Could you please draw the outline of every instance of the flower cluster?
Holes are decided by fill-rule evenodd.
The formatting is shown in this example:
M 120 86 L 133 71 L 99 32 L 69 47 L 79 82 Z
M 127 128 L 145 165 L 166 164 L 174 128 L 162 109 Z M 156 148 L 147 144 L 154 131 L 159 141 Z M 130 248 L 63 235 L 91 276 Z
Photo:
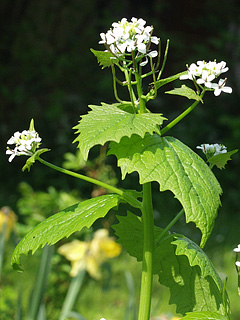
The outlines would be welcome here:
M 8 140 L 7 144 L 11 144 L 10 145 L 14 144 L 16 145 L 14 149 L 7 148 L 6 154 L 10 154 L 9 161 L 10 162 L 13 160 L 15 156 L 25 155 L 30 156 L 34 153 L 40 144 L 41 139 L 38 134 L 35 130 L 25 130 L 20 133 L 19 131 L 15 132 L 13 136 Z
M 237 255 L 240 251 L 240 245 L 239 243 L 238 247 L 234 248 L 233 251 L 236 252 Z M 236 261 L 235 263 L 237 267 L 240 267 L 240 261 Z
M 113 258 L 119 255 L 121 251 L 121 246 L 108 236 L 108 230 L 104 229 L 100 229 L 95 232 L 92 240 L 87 242 L 76 240 L 72 241 L 71 243 L 67 243 L 58 248 L 58 253 L 62 255 L 71 262 L 72 267 L 70 273 L 72 277 L 76 276 L 80 270 L 87 270 L 91 277 L 97 279 L 101 279 L 100 265 L 109 258 Z
M 133 17 L 129 23 L 125 17 L 119 22 L 115 22 L 112 24 L 112 28 L 105 33 L 101 33 L 100 36 L 102 40 L 98 43 L 105 44 L 107 50 L 114 54 L 116 56 L 122 56 L 126 53 L 130 53 L 137 50 L 137 54 L 141 56 L 143 55 L 147 57 L 147 56 L 156 57 L 159 53 L 156 51 L 149 51 L 150 44 L 153 43 L 157 45 L 159 42 L 159 38 L 152 36 L 153 28 L 152 26 L 146 26 L 145 28 L 146 21 L 142 19 L 138 19 Z M 147 60 L 141 64 L 144 65 L 147 63 Z
M 228 71 L 229 68 L 226 66 L 226 62 L 222 61 L 218 63 L 215 61 L 208 61 L 210 62 L 202 61 L 197 61 L 197 63 L 192 63 L 188 68 L 188 73 L 185 75 L 180 76 L 180 80 L 189 79 L 195 81 L 196 81 L 197 84 L 202 85 L 210 89 L 214 89 L 214 94 L 215 96 L 219 96 L 222 91 L 226 93 L 232 93 L 232 88 L 230 87 L 225 86 L 226 82 L 227 79 L 220 79 L 218 83 L 212 83 L 213 79 L 214 80 L 223 73 Z
M 227 153 L 227 149 L 224 145 L 220 144 L 203 144 L 200 146 L 195 147 L 202 150 L 204 154 L 206 154 L 208 158 L 215 156 L 222 153 Z

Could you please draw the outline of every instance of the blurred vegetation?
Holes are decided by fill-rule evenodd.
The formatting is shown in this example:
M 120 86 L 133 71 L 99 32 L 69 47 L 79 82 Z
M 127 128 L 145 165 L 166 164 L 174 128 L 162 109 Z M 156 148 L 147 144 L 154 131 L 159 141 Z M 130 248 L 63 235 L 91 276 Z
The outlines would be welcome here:
M 170 51 L 163 78 L 184 70 L 187 64 L 204 59 L 209 60 L 226 61 L 230 69 L 226 75 L 234 91 L 231 95 L 223 94 L 217 98 L 210 94 L 206 95 L 205 103 L 201 105 L 170 133 L 178 138 L 195 150 L 196 146 L 202 143 L 222 143 L 232 150 L 240 147 L 240 116 L 239 109 L 240 87 L 240 3 L 236 0 L 221 2 L 217 0 L 190 1 L 156 0 L 142 2 L 126 0 L 107 1 L 97 0 L 85 1 L 79 0 L 57 1 L 2 0 L 0 4 L 0 30 L 1 34 L 0 49 L 1 66 L 0 71 L 0 135 L 1 139 L 0 176 L 0 207 L 8 205 L 19 215 L 19 222 L 30 226 L 53 213 L 61 206 L 61 201 L 67 194 L 69 198 L 84 199 L 92 195 L 92 186 L 52 171 L 36 163 L 30 173 L 20 172 L 25 160 L 22 156 L 9 165 L 6 154 L 6 142 L 15 131 L 27 129 L 31 118 L 35 118 L 35 127 L 43 140 L 43 146 L 52 149 L 44 158 L 58 165 L 64 161 L 72 163 L 72 170 L 82 170 L 99 178 L 108 179 L 121 185 L 119 168 L 115 177 L 111 168 L 116 168 L 115 161 L 111 156 L 104 165 L 95 163 L 91 169 L 91 163 L 78 166 L 78 155 L 74 155 L 76 148 L 72 143 L 74 136 L 72 128 L 78 121 L 80 116 L 88 111 L 88 104 L 98 104 L 102 101 L 109 103 L 114 102 L 111 72 L 98 66 L 89 48 L 101 50 L 102 46 L 98 45 L 99 33 L 107 31 L 112 23 L 122 18 L 141 17 L 156 28 L 154 34 L 161 37 L 163 49 L 167 39 L 170 38 Z M 240 177 L 240 154 L 238 152 L 222 171 L 213 169 L 224 191 L 215 229 L 206 246 L 207 251 L 214 256 L 216 247 L 226 245 L 228 251 L 239 243 L 238 226 L 240 222 L 239 207 Z M 164 91 L 180 84 L 177 82 L 169 85 L 159 92 L 159 97 L 148 106 L 151 111 L 163 113 L 170 121 L 187 107 L 191 103 L 184 98 L 164 95 Z M 158 224 L 167 224 L 180 208 L 179 203 L 167 192 L 159 196 L 157 184 L 153 184 L 154 194 L 155 217 Z M 191 222 L 186 228 L 184 218 L 175 226 L 177 230 L 195 239 L 199 239 L 199 234 Z M 136 174 L 132 174 L 122 185 L 132 189 L 138 178 Z M 90 154 L 91 159 L 97 158 L 101 152 L 97 147 Z M 34 203 L 41 204 L 40 212 L 46 212 L 42 215 L 35 211 Z M 12 276 L 14 271 L 7 269 Z M 233 272 L 229 266 L 227 271 Z M 102 192 L 98 190 L 96 195 Z

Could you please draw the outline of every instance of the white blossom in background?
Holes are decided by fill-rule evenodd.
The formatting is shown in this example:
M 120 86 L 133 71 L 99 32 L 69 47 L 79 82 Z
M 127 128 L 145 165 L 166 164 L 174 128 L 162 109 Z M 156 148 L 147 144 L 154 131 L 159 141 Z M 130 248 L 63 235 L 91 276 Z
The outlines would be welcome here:
M 237 267 L 240 267 L 240 261 L 236 261 L 235 263 Z
M 202 145 L 196 147 L 197 149 L 201 149 L 203 152 L 203 153 L 209 156 L 215 156 L 222 153 L 227 153 L 227 149 L 224 145 L 220 144 L 200 144 Z
M 10 163 L 13 160 L 15 156 L 25 155 L 30 156 L 34 153 L 36 149 L 40 144 L 41 139 L 38 134 L 35 130 L 29 131 L 30 130 L 25 130 L 20 133 L 19 131 L 15 132 L 13 136 L 7 141 L 7 144 L 11 145 L 15 144 L 16 145 L 14 149 L 7 148 L 6 154 L 10 155 L 9 160 Z
M 226 62 L 222 61 L 218 63 L 215 61 L 208 61 L 210 62 L 202 61 L 197 61 L 197 64 L 193 63 L 188 67 L 187 74 L 185 75 L 180 76 L 180 80 L 190 79 L 191 80 L 195 80 L 197 84 L 201 85 L 205 85 L 205 87 L 212 89 L 214 89 L 214 95 L 217 96 L 222 92 L 228 93 L 232 93 L 232 88 L 230 87 L 225 87 L 226 81 L 228 79 L 220 79 L 218 83 L 213 83 L 212 81 L 216 79 L 218 77 L 223 73 L 227 72 L 230 69 L 226 66 Z
M 149 51 L 149 47 L 151 43 L 158 45 L 160 39 L 155 36 L 152 36 L 153 28 L 152 26 L 145 26 L 146 21 L 142 19 L 138 19 L 133 17 L 130 22 L 125 18 L 118 22 L 114 22 L 112 25 L 112 28 L 105 33 L 101 33 L 100 36 L 102 40 L 98 43 L 103 44 L 107 47 L 107 50 L 111 52 L 118 57 L 119 56 L 123 56 L 127 53 L 132 53 L 130 52 L 136 51 L 139 56 L 143 55 L 146 57 L 146 61 L 143 62 L 142 65 L 146 65 L 148 56 L 155 57 L 158 55 L 158 51 Z
M 240 245 L 239 243 L 238 247 L 234 248 L 233 251 L 236 252 L 240 252 Z

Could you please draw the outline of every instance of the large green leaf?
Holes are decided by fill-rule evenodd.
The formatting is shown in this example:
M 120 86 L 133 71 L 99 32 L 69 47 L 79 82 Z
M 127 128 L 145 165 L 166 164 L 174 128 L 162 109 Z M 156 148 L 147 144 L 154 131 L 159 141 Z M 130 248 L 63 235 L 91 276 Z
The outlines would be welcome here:
M 221 187 L 207 164 L 199 156 L 183 143 L 172 137 L 161 137 L 157 135 L 152 135 L 146 134 L 144 138 L 134 135 L 131 138 L 123 137 L 120 143 L 111 142 L 109 153 L 117 156 L 118 164 L 121 168 L 123 180 L 127 173 L 131 173 L 135 171 L 139 172 L 139 179 L 141 184 L 153 181 L 157 181 L 160 185 L 160 191 L 170 190 L 181 203 L 185 212 L 187 222 L 193 221 L 202 233 L 201 246 L 204 246 L 213 228 L 215 219 L 217 215 L 217 210 L 220 204 Z
M 182 320 L 225 320 L 229 319 L 225 316 L 218 313 L 206 311 L 201 311 L 203 312 L 193 312 L 187 313 L 185 317 L 182 318 Z
M 90 227 L 94 221 L 106 215 L 110 209 L 117 207 L 121 200 L 120 196 L 113 194 L 109 194 L 87 200 L 74 205 L 58 213 L 53 215 L 39 224 L 24 237 L 17 246 L 14 251 L 11 262 L 14 268 L 19 269 L 21 253 L 26 255 L 31 250 L 33 254 L 40 247 L 42 247 L 47 244 L 51 245 L 65 237 L 69 237 L 73 233 L 80 230 L 84 227 Z
M 160 243 L 155 240 L 155 243 L 153 259 L 153 273 L 159 276 L 159 283 L 169 288 L 170 292 L 170 304 L 176 304 L 178 313 L 184 314 L 191 311 L 208 311 L 224 313 L 224 305 L 222 299 L 222 285 L 219 284 L 219 277 L 205 254 L 201 257 L 204 261 L 196 261 L 200 263 L 195 265 L 194 256 L 198 255 L 201 250 L 197 245 L 191 247 L 189 252 L 185 251 L 185 255 L 176 255 L 176 243 L 177 235 L 171 234 L 164 237 Z M 141 219 L 129 212 L 126 217 L 117 216 L 119 223 L 113 226 L 118 237 L 118 242 L 122 244 L 127 250 L 129 254 L 137 258 L 138 262 L 142 260 L 143 238 L 143 226 Z M 156 240 L 162 232 L 162 229 L 155 227 L 154 234 Z M 202 265 L 207 265 L 208 271 L 203 274 L 202 269 Z M 178 245 L 178 249 L 180 246 L 180 241 Z M 192 242 L 188 239 L 190 243 Z
M 89 106 L 92 110 L 87 115 L 83 115 L 78 125 L 74 127 L 80 135 L 73 141 L 79 143 L 78 146 L 85 160 L 87 159 L 89 151 L 92 147 L 99 144 L 103 145 L 108 141 L 114 141 L 119 142 L 122 137 L 125 136 L 129 137 L 134 134 L 144 137 L 146 132 L 151 133 L 155 132 L 160 133 L 159 128 L 165 118 L 160 114 L 147 113 L 143 114 L 133 114 L 122 110 L 114 104 L 110 105 L 104 103 L 100 106 L 93 105 Z

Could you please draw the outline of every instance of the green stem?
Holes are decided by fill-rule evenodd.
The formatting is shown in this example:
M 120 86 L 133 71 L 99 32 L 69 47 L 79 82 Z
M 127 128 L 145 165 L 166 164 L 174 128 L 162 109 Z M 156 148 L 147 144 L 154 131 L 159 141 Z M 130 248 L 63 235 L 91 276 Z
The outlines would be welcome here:
M 184 213 L 184 209 L 182 209 L 175 217 L 167 226 L 159 236 L 156 240 L 156 244 L 159 243 L 168 232 L 179 219 L 183 214 Z
M 59 167 L 48 162 L 39 157 L 38 156 L 38 160 L 43 164 L 51 168 L 60 172 L 77 178 L 86 181 L 104 188 L 109 190 L 123 197 L 126 201 L 132 205 L 137 208 L 141 208 L 141 202 L 139 201 L 135 198 L 131 196 L 127 193 L 115 187 L 98 180 L 95 179 L 66 169 Z
M 124 69 L 125 79 L 126 79 L 129 93 L 131 102 L 133 107 L 134 113 L 136 109 L 136 107 L 135 103 L 136 99 L 132 86 L 131 81 L 131 76 L 126 68 Z
M 188 108 L 181 114 L 166 126 L 162 129 L 161 128 L 161 133 L 162 135 L 166 133 L 168 131 L 178 123 L 192 111 L 199 103 L 202 99 L 204 95 L 205 91 L 203 91 L 200 96 L 201 100 L 196 101 Z
M 142 80 L 137 70 L 135 73 L 135 77 L 137 86 L 137 90 L 139 102 L 140 108 L 140 113 L 146 113 L 146 103 L 144 98 L 143 100 L 142 85 Z
M 143 193 L 142 214 L 143 226 L 144 224 L 143 253 L 142 272 L 141 285 L 140 300 L 139 309 L 138 320 L 148 320 L 150 317 L 151 302 L 152 288 L 152 280 L 153 276 L 152 269 L 153 251 L 154 245 L 154 235 L 153 230 L 154 226 L 153 215 L 152 201 L 151 182 L 143 184 Z

